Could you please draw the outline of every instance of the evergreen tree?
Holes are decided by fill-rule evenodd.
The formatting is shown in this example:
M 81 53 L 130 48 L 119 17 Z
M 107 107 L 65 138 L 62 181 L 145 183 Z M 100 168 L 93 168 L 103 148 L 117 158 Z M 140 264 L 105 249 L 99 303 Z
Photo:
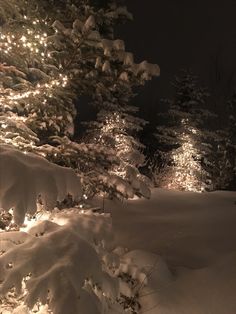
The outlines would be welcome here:
M 218 143 L 217 152 L 218 152 L 217 156 L 218 174 L 217 173 L 218 181 L 218 189 L 227 189 L 236 190 L 236 92 L 234 92 L 230 100 L 227 105 L 227 127 L 220 132 Z
M 92 6 L 93 2 L 76 0 L 62 1 L 12 0 L 8 2 L 1 0 L 0 20 L 1 24 L 0 51 L 0 88 L 1 92 L 0 101 L 2 105 L 0 109 L 0 143 L 5 143 L 13 145 L 25 151 L 33 151 L 59 164 L 74 167 L 82 176 L 86 185 L 92 187 L 93 192 L 97 191 L 97 186 L 104 186 L 108 180 L 104 181 L 98 174 L 109 175 L 108 170 L 114 163 L 119 163 L 115 151 L 108 150 L 100 145 L 86 145 L 75 140 L 74 136 L 75 100 L 82 95 L 86 95 L 93 99 L 94 104 L 103 103 L 113 103 L 115 111 L 117 102 L 113 99 L 119 96 L 121 82 L 128 76 L 132 77 L 132 84 L 127 84 L 127 90 L 131 90 L 133 86 L 143 84 L 145 80 L 158 73 L 158 68 L 147 63 L 135 64 L 131 53 L 126 52 L 123 41 L 112 39 L 114 26 L 117 22 L 131 18 L 125 7 L 119 7 L 115 1 L 108 2 L 103 8 Z
M 137 287 L 127 283 L 132 277 L 119 278 L 121 261 L 125 252 L 119 249 L 115 253 L 110 217 L 89 212 L 85 214 L 79 207 L 61 211 L 53 207 L 69 194 L 75 200 L 82 196 L 80 182 L 73 170 L 50 163 L 44 158 L 40 158 L 31 152 L 41 155 L 58 164 L 73 167 L 81 176 L 86 194 L 94 194 L 101 190 L 111 193 L 115 190 L 124 196 L 132 196 L 134 187 L 118 173 L 111 175 L 110 168 L 120 167 L 123 156 L 117 153 L 117 145 L 106 147 L 105 143 L 92 141 L 85 144 L 74 139 L 75 100 L 84 95 L 90 97 L 96 107 L 106 103 L 109 113 L 112 107 L 115 115 L 126 113 L 126 121 L 130 118 L 131 130 L 138 129 L 142 123 L 141 119 L 130 117 L 133 110 L 127 110 L 127 104 L 134 86 L 142 84 L 152 76 L 159 73 L 158 67 L 146 63 L 134 64 L 132 54 L 126 52 L 123 41 L 113 39 L 113 25 L 129 16 L 127 10 L 116 5 L 115 1 L 110 1 L 101 9 L 95 5 L 96 1 L 66 0 L 0 0 L 0 174 L 0 227 L 7 232 L 0 232 L 0 303 L 1 310 L 11 313 L 35 312 L 40 313 L 68 313 L 135 312 L 140 308 L 136 294 Z M 37 205 L 43 205 L 45 210 L 52 210 L 52 213 L 37 212 Z M 130 143 L 134 146 L 134 139 L 129 135 L 123 149 Z M 143 272 L 136 269 L 135 276 L 143 277 Z M 123 295 L 123 286 L 128 292 L 129 296 Z
M 139 172 L 139 168 L 145 163 L 145 157 L 142 152 L 144 146 L 139 141 L 136 136 L 146 123 L 144 120 L 134 116 L 137 108 L 133 106 L 125 106 L 114 112 L 107 110 L 101 110 L 97 116 L 97 121 L 90 122 L 87 134 L 87 142 L 93 141 L 114 150 L 118 159 L 118 163 L 111 166 L 109 172 L 112 178 L 119 177 L 119 184 L 116 185 L 119 189 L 113 188 L 113 195 L 131 197 L 135 194 L 138 196 L 150 197 L 150 191 L 148 185 L 148 179 Z
M 214 134 L 206 128 L 208 119 L 215 116 L 205 109 L 205 100 L 208 95 L 205 89 L 198 86 L 198 79 L 191 73 L 185 71 L 181 77 L 176 77 L 173 83 L 175 94 L 172 99 L 165 100 L 168 106 L 168 111 L 160 115 L 163 124 L 159 124 L 155 135 L 158 141 L 159 148 L 156 154 L 162 165 L 157 171 L 156 176 L 157 184 L 167 188 L 200 192 L 201 191 L 212 189 L 213 182 L 212 181 L 213 162 L 212 151 L 212 139 Z
M 138 65 L 133 64 L 133 55 L 129 52 L 126 62 L 119 66 L 119 70 L 120 74 L 117 80 L 112 73 L 109 67 L 104 69 L 110 77 L 109 82 L 114 81 L 114 88 L 103 98 L 98 92 L 94 101 L 97 106 L 100 110 L 97 116 L 97 121 L 93 122 L 87 123 L 88 128 L 86 140 L 90 143 L 95 139 L 97 143 L 104 145 L 111 148 L 116 151 L 116 155 L 119 160 L 119 164 L 114 166 L 110 167 L 109 172 L 112 176 L 114 182 L 118 182 L 113 187 L 113 194 L 132 197 L 135 194 L 141 196 L 150 197 L 150 192 L 148 185 L 148 179 L 140 173 L 139 168 L 146 161 L 142 152 L 144 147 L 137 138 L 137 134 L 142 130 L 147 122 L 137 117 L 138 108 L 129 104 L 134 95 L 132 88 L 137 85 L 144 84 L 146 79 L 150 79 L 152 75 L 157 75 L 159 71 L 158 67 L 149 64 L 145 61 Z M 114 180 L 114 174 L 122 180 Z M 129 67 L 131 64 L 134 71 L 130 71 Z M 141 75 L 136 76 L 140 72 Z M 117 191 L 116 187 L 120 188 Z

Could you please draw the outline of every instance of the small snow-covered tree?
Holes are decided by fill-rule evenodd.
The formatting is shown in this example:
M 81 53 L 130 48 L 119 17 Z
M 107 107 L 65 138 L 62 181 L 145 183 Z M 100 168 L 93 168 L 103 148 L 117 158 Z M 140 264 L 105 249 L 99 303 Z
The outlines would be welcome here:
M 175 95 L 172 99 L 164 101 L 168 104 L 168 111 L 160 115 L 163 124 L 159 124 L 155 135 L 158 141 L 159 147 L 156 156 L 162 160 L 163 166 L 157 173 L 156 179 L 160 185 L 171 189 L 176 189 L 200 192 L 208 189 L 212 189 L 211 170 L 213 166 L 212 149 L 212 141 L 213 133 L 206 129 L 208 119 L 214 116 L 205 108 L 205 100 L 207 96 L 206 90 L 198 86 L 197 77 L 185 71 L 181 77 L 176 77 L 173 84 L 175 91 Z
M 135 136 L 142 128 L 147 123 L 143 120 L 133 115 L 137 108 L 131 106 L 127 106 L 115 112 L 113 112 L 106 110 L 101 110 L 97 116 L 97 121 L 91 122 L 89 124 L 89 128 L 87 132 L 87 141 L 95 140 L 96 142 L 114 150 L 118 159 L 118 163 L 113 165 L 108 169 L 111 176 L 119 177 L 120 184 L 114 186 L 110 194 L 114 196 L 131 197 L 135 194 L 139 196 L 150 197 L 150 193 L 148 185 L 148 179 L 143 176 L 139 171 L 139 167 L 143 165 L 145 161 L 145 156 L 142 154 L 143 146 Z

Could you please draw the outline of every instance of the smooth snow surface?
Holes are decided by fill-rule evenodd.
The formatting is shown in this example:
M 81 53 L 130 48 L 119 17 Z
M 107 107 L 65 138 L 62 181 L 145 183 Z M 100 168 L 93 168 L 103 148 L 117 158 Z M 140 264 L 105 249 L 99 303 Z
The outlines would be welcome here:
M 113 220 L 113 226 L 117 244 L 132 249 L 149 251 L 156 254 L 151 255 L 143 252 L 140 256 L 135 258 L 133 262 L 150 268 L 150 273 L 146 272 L 148 280 L 147 285 L 140 292 L 140 300 L 142 307 L 141 313 L 150 314 L 236 314 L 236 299 L 235 295 L 236 285 L 236 192 L 214 192 L 201 194 L 186 192 L 180 192 L 157 189 L 153 192 L 151 200 L 131 200 L 122 204 L 105 201 L 105 211 L 111 209 Z M 159 260 L 161 255 L 161 264 L 154 262 Z M 171 276 L 167 273 L 169 268 Z
M 116 203 L 105 200 L 105 211 L 112 211 L 114 233 L 116 234 L 116 239 L 119 245 L 133 249 L 143 249 L 161 255 L 170 265 L 177 266 L 185 266 L 191 268 L 197 268 L 206 266 L 226 254 L 236 250 L 236 192 L 225 192 L 197 193 L 172 191 L 161 189 L 153 189 L 151 200 L 139 199 Z

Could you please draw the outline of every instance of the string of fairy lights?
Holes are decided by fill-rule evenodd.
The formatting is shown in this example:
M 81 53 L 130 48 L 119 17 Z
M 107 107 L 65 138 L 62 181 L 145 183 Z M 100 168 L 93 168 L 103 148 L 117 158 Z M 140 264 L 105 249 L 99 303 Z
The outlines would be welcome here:
M 33 133 L 24 125 L 31 116 L 31 114 L 24 116 L 16 114 L 16 109 L 21 102 L 26 110 L 32 105 L 32 100 L 35 98 L 42 103 L 42 105 L 47 106 L 48 99 L 53 97 L 57 91 L 67 86 L 69 81 L 68 76 L 60 72 L 59 67 L 57 72 L 53 76 L 48 76 L 47 79 L 39 79 L 34 82 L 30 82 L 26 68 L 26 74 L 21 64 L 25 64 L 26 58 L 28 62 L 28 67 L 34 68 L 35 63 L 39 64 L 41 68 L 48 64 L 53 64 L 52 56 L 48 47 L 48 33 L 43 30 L 48 23 L 45 19 L 40 20 L 36 18 L 32 19 L 24 15 L 22 20 L 26 23 L 18 30 L 5 32 L 0 28 L 0 72 L 4 73 L 0 79 L 0 142 L 20 147 L 24 147 L 26 151 L 36 148 L 36 136 L 29 134 L 26 138 L 22 136 L 22 131 Z M 9 76 L 17 81 L 17 79 L 21 82 L 27 82 L 27 85 L 19 90 L 13 86 L 6 88 L 3 83 L 4 81 L 4 76 Z M 8 65 L 11 59 L 19 59 L 20 69 Z M 1 112 L 9 114 L 9 119 L 5 119 L 1 116 Z
M 121 158 L 124 164 L 120 165 L 115 165 L 111 171 L 111 173 L 115 174 L 124 179 L 127 177 L 127 170 L 129 167 L 131 161 L 127 157 L 133 150 L 133 146 L 128 135 L 126 133 L 126 127 L 127 121 L 123 118 L 121 114 L 117 112 L 106 115 L 104 126 L 102 126 L 100 135 L 99 136 L 99 141 L 106 145 L 107 145 L 106 140 L 108 134 L 109 138 L 111 136 L 114 141 L 114 148 L 117 152 L 117 153 Z M 116 130 L 120 130 L 117 133 Z
M 21 49 L 28 48 L 29 52 L 34 53 L 34 58 L 36 57 L 35 54 L 40 54 L 44 63 L 46 56 L 50 58 L 50 53 L 46 54 L 45 51 L 47 47 L 47 40 L 48 34 L 45 32 L 41 33 L 40 25 L 42 24 L 47 25 L 47 21 L 45 20 L 33 19 L 35 20 L 31 21 L 32 25 L 31 28 L 27 28 L 26 25 L 22 27 L 24 34 L 17 31 L 13 34 L 9 32 L 5 34 L 1 32 L 0 37 L 0 52 L 7 54 L 10 54 L 14 48 Z M 29 20 L 25 14 L 24 19 L 25 21 Z

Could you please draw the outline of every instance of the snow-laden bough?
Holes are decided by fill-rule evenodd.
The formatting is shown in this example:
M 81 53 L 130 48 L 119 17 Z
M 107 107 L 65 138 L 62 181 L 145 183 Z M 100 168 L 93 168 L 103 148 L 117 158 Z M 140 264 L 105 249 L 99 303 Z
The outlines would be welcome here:
M 109 306 L 109 300 L 118 298 L 119 289 L 118 279 L 112 277 L 102 269 L 102 257 L 105 246 L 102 243 L 102 239 L 107 239 L 111 238 L 110 218 L 104 217 L 100 217 L 95 215 L 91 216 L 84 214 L 80 214 L 78 209 L 70 210 L 70 213 L 57 213 L 54 217 L 52 213 L 51 220 L 39 221 L 27 232 L 20 231 L 16 232 L 6 232 L 0 233 L 0 278 L 0 295 L 5 296 L 14 286 L 16 297 L 22 295 L 23 302 L 20 306 L 25 305 L 28 309 L 32 309 L 36 304 L 48 305 L 54 314 L 62 314 L 66 313 L 71 314 L 79 313 L 84 314 L 99 314 L 105 310 L 102 300 L 107 299 L 106 306 Z M 105 313 L 120 313 L 112 309 Z M 122 308 L 117 304 L 118 310 Z M 100 245 L 103 249 L 99 250 Z M 97 291 L 94 290 L 95 284 Z
M 39 195 L 46 209 L 51 209 L 56 205 L 56 201 L 62 201 L 69 193 L 74 199 L 78 199 L 81 195 L 81 188 L 80 179 L 72 169 L 63 167 L 50 163 L 45 159 L 32 153 L 24 153 L 11 146 L 5 145 L 0 145 L 0 208 L 7 210 L 13 207 L 14 213 L 14 221 L 18 224 L 23 224 L 26 213 L 33 214 L 37 211 L 37 200 Z

